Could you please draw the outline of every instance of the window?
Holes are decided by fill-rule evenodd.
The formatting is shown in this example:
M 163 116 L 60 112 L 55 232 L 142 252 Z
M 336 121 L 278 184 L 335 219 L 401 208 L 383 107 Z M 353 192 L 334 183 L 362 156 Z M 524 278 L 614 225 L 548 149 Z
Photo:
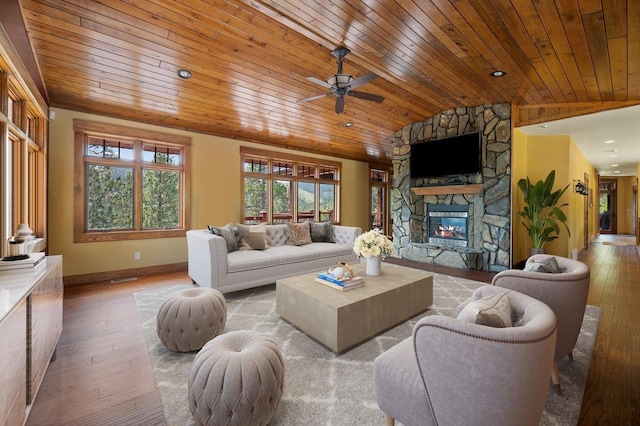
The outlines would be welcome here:
M 386 234 L 389 234 L 390 228 L 388 217 L 389 206 L 388 195 L 390 191 L 390 186 L 389 172 L 377 169 L 370 169 L 370 229 L 377 228 L 381 230 Z
M 30 92 L 10 63 L 0 55 L 0 185 L 0 211 L 0 240 L 5 241 L 13 234 L 20 224 L 26 223 L 37 237 L 46 238 L 46 199 L 45 195 L 46 181 L 45 171 L 46 111 L 46 104 L 41 97 Z M 43 240 L 36 245 L 36 250 L 42 250 L 47 243 Z M 7 246 L 3 243 L 0 247 L 0 255 L 6 255 Z
M 79 242 L 171 237 L 182 236 L 188 228 L 189 158 L 191 138 L 112 125 L 75 120 L 74 125 L 76 148 L 76 204 L 74 241 Z
M 243 183 L 243 201 L 244 223 L 251 224 L 263 222 L 276 223 L 314 221 L 338 221 L 339 178 L 341 169 L 341 163 L 261 150 L 241 148 Z

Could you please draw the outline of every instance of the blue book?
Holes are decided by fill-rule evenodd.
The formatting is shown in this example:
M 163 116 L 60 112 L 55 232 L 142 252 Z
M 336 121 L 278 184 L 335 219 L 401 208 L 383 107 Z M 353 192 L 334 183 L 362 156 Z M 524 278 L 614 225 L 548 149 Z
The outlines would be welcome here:
M 322 279 L 331 283 L 342 286 L 348 286 L 358 284 L 364 282 L 363 278 L 358 276 L 345 279 L 341 280 L 328 273 L 319 273 L 318 278 Z

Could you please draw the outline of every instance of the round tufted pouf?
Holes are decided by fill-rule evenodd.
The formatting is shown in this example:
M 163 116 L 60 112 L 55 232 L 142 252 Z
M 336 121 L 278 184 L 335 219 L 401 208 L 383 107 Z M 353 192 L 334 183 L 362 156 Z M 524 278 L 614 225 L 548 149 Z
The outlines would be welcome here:
M 188 385 L 189 403 L 190 409 L 196 424 L 201 425 L 267 425 L 272 418 L 280 402 L 283 393 L 284 379 L 284 362 L 279 348 L 272 339 L 252 331 L 233 331 L 217 337 L 205 345 L 196 356 L 191 368 Z
M 160 340 L 170 350 L 178 352 L 186 352 L 200 350 L 205 344 L 223 331 L 226 323 L 227 311 L 226 302 L 222 293 L 217 290 L 209 288 L 189 288 L 175 293 L 167 298 L 160 308 L 157 314 L 157 333 Z

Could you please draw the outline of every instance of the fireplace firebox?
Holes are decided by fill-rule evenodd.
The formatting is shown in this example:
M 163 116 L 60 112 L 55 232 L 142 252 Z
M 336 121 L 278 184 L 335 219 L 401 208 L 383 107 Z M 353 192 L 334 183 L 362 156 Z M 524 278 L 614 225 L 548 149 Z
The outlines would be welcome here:
M 464 247 L 468 246 L 469 211 L 467 205 L 458 205 L 428 204 L 428 219 L 427 234 L 429 243 L 447 246 Z

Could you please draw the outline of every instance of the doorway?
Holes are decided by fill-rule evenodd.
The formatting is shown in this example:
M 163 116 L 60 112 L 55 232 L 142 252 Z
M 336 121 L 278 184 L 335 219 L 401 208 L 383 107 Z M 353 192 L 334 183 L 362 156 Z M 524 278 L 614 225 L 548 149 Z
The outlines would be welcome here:
M 599 230 L 601 234 L 617 234 L 617 212 L 616 208 L 617 204 L 617 179 L 600 178 L 599 191 L 599 195 L 598 199 L 599 203 Z

